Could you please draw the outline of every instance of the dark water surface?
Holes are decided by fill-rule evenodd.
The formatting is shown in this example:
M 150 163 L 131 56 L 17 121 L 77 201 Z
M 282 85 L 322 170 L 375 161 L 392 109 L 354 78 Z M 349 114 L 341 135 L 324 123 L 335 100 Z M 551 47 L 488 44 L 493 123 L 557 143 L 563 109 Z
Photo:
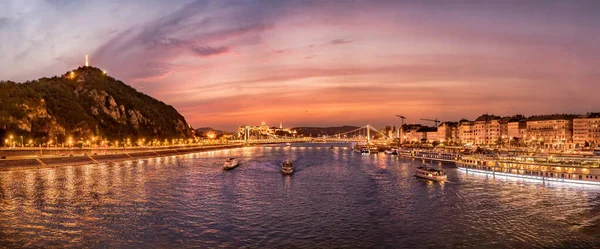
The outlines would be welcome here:
M 291 147 L 253 147 L 109 164 L 0 172 L 0 247 L 14 248 L 25 247 L 162 248 L 168 247 L 283 248 L 507 248 L 600 248 L 600 188 L 556 183 L 547 183 L 502 177 L 493 178 L 480 174 L 467 174 L 449 165 L 438 166 L 448 170 L 449 182 L 443 184 L 417 179 L 413 175 L 415 166 L 422 163 L 387 155 L 361 155 L 341 146 L 330 151 L 327 145 L 298 144 Z M 286 159 L 293 159 L 297 172 L 291 177 L 281 176 L 281 162 Z M 235 157 L 241 160 L 241 166 L 231 171 L 222 171 L 222 164 L 227 157 Z

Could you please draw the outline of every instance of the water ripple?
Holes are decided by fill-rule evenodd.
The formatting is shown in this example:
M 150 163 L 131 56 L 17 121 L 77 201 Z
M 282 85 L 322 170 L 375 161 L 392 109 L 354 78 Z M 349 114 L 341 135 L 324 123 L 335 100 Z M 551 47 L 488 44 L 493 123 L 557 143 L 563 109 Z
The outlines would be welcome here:
M 298 144 L 291 147 L 271 146 L 244 148 L 107 164 L 0 172 L 0 247 L 16 248 L 21 247 L 161 248 L 165 247 L 236 248 L 401 248 L 545 248 L 552 247 L 587 248 L 600 246 L 600 188 L 547 183 L 461 172 L 447 165 L 440 165 L 449 172 L 449 182 L 441 184 L 414 178 L 414 166 L 421 162 L 384 155 L 361 155 L 341 146 L 329 151 L 325 145 Z M 294 160 L 296 174 L 284 177 L 279 173 L 282 161 Z M 221 164 L 228 157 L 237 157 L 242 165 L 231 171 L 222 171 Z

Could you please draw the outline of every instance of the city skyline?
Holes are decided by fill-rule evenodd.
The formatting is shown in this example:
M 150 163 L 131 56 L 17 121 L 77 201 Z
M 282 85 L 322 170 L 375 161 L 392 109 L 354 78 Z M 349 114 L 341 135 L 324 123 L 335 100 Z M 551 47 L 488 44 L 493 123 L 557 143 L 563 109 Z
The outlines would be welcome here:
M 455 2 L 448 4 L 437 2 L 276 2 L 267 1 L 254 3 L 190 1 L 156 2 L 129 1 L 123 2 L 5 1 L 0 4 L 0 53 L 7 55 L 0 59 L 0 79 L 22 82 L 47 76 L 60 75 L 83 64 L 83 54 L 90 54 L 90 63 L 139 90 L 175 107 L 192 126 L 232 130 L 243 124 L 283 124 L 287 127 L 297 126 L 380 125 L 401 123 L 395 114 L 407 115 L 407 123 L 421 122 L 419 118 L 437 118 L 444 121 L 456 121 L 462 118 L 473 119 L 484 113 L 506 116 L 516 114 L 530 115 L 560 113 L 584 113 L 596 111 L 600 103 L 591 90 L 600 77 L 597 71 L 600 52 L 595 46 L 600 40 L 600 33 L 595 29 L 600 17 L 596 15 L 600 4 L 591 1 L 502 3 L 498 2 Z

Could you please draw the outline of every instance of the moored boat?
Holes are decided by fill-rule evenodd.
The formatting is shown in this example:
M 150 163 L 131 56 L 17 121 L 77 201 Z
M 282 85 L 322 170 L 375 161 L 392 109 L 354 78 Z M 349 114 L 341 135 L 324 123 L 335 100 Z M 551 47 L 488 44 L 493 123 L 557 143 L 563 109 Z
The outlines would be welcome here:
M 596 155 L 600 156 L 600 147 L 598 147 L 593 150 L 593 154 Z
M 353 150 L 358 153 L 365 154 L 370 154 L 371 152 L 370 148 L 368 146 L 364 145 L 358 145 L 354 147 Z
M 577 164 L 570 164 L 547 162 L 543 162 L 535 161 L 533 157 L 527 157 L 522 160 L 511 160 L 501 157 L 497 158 L 464 156 L 457 161 L 457 167 L 462 171 L 488 174 L 496 176 L 506 176 L 546 181 L 563 182 L 587 184 L 600 185 L 600 169 L 591 165 L 582 163 Z
M 376 147 L 376 146 L 373 146 L 369 147 L 369 152 L 367 153 L 371 154 L 375 154 L 379 153 L 379 148 Z
M 390 148 L 392 149 L 389 149 L 385 150 L 385 154 L 398 155 L 398 150 L 396 149 Z
M 234 158 L 229 158 L 224 162 L 223 169 L 226 170 L 230 170 L 238 166 L 239 164 L 239 162 Z
M 284 161 L 282 165 L 282 169 L 281 171 L 283 175 L 289 175 L 293 174 L 294 170 L 293 169 L 293 163 L 291 161 L 287 160 L 285 161 Z
M 416 169 L 415 176 L 418 177 L 430 180 L 437 181 L 447 181 L 447 175 L 445 170 L 440 170 L 425 166 L 418 166 Z
M 291 147 L 291 143 L 286 143 L 287 148 L 288 147 Z

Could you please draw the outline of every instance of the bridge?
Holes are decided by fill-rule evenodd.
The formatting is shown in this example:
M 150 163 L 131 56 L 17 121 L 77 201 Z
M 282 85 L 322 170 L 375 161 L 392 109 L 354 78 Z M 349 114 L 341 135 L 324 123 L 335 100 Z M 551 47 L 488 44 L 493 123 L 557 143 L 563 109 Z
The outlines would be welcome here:
M 365 125 L 365 126 L 346 132 L 330 135 L 318 137 L 282 137 L 269 133 L 264 133 L 256 134 L 256 131 L 251 131 L 246 129 L 235 134 L 230 138 L 230 142 L 249 143 L 254 144 L 277 143 L 287 143 L 310 142 L 344 143 L 355 142 L 361 142 L 368 143 L 393 140 L 393 138 L 369 125 Z

